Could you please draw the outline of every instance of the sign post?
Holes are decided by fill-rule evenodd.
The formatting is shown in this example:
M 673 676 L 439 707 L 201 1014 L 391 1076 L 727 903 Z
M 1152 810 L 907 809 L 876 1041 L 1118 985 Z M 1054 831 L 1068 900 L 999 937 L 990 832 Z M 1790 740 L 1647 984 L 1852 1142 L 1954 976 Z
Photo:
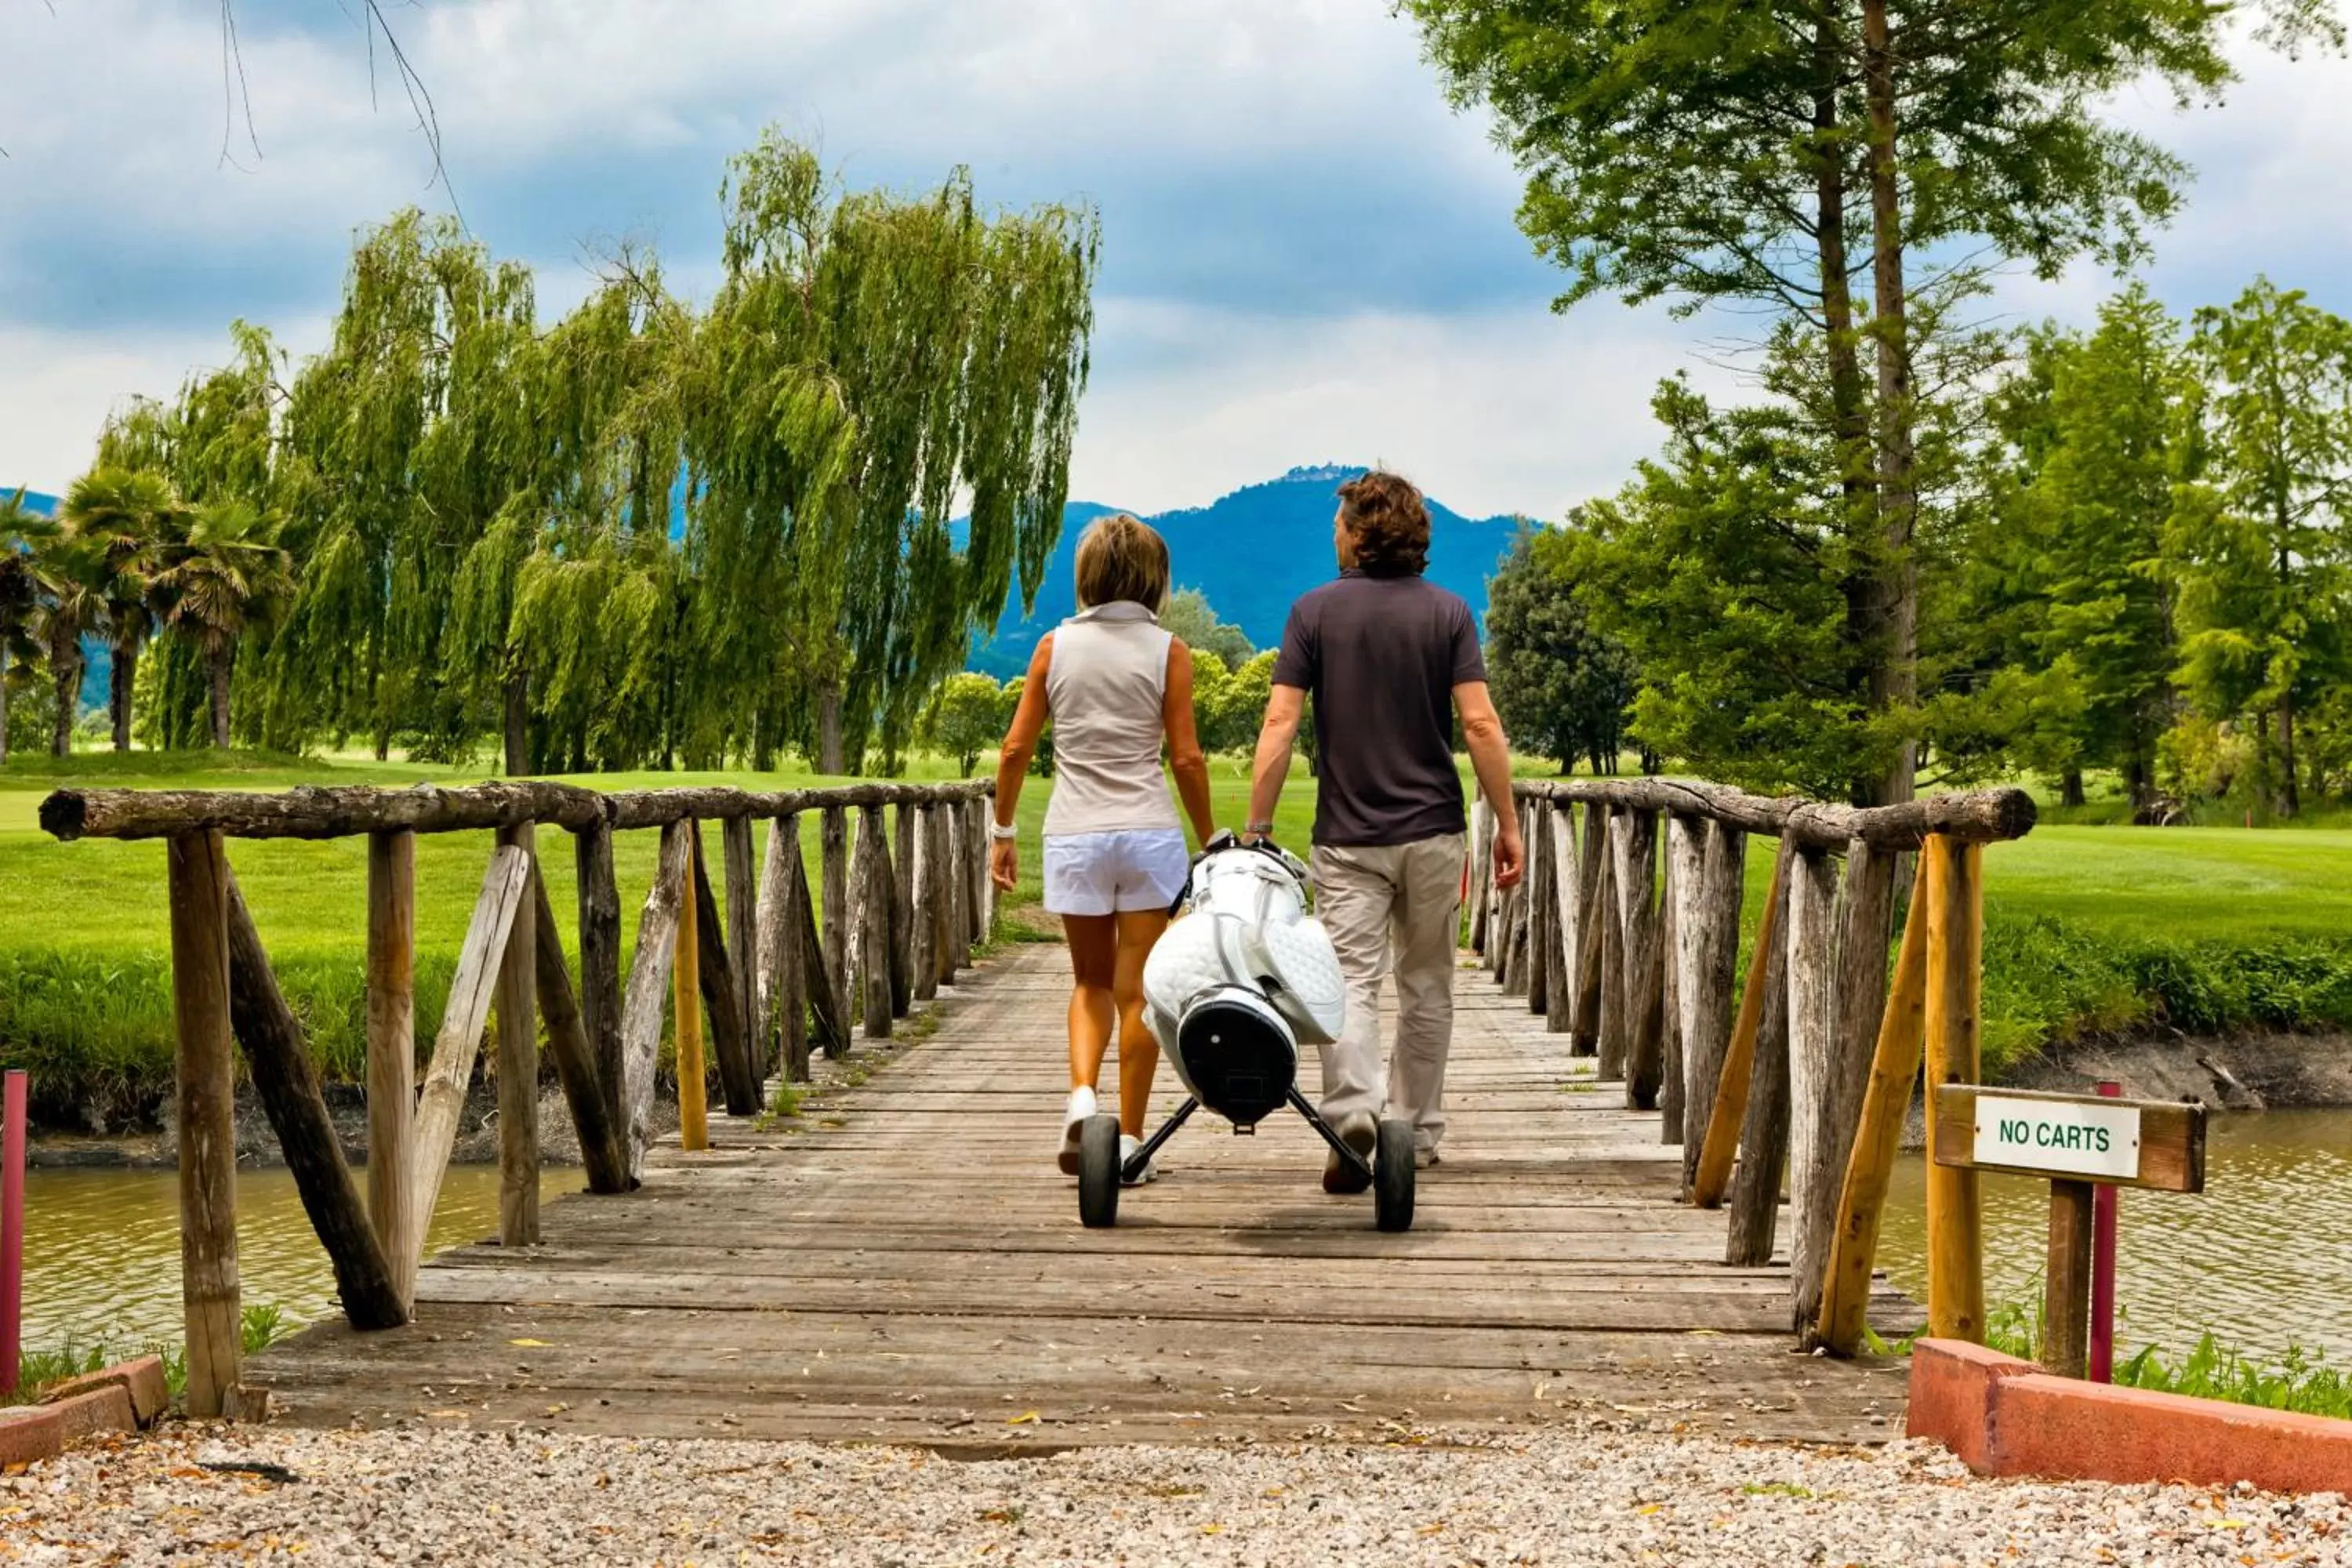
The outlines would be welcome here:
M 2053 1373 L 2084 1377 L 2090 1349 L 2095 1190 L 2118 1186 L 2190 1193 L 2203 1190 L 2206 1109 L 2200 1102 L 2129 1101 L 2113 1098 L 1983 1089 L 1949 1083 L 1934 1087 L 1935 1161 L 1942 1165 L 2043 1177 L 2051 1182 L 2052 1195 L 2041 1363 Z

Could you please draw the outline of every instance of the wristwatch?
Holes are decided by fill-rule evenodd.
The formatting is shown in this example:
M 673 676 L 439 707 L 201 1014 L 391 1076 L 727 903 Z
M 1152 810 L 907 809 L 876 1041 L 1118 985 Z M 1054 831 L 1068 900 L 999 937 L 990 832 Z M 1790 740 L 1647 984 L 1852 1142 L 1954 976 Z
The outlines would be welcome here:
M 1017 823 L 1010 825 L 996 823 L 992 821 L 990 825 L 990 836 L 992 840 L 1001 842 L 1016 840 L 1019 835 L 1019 828 Z
M 1274 832 L 1275 824 L 1268 822 L 1253 822 L 1245 825 L 1244 831 L 1245 837 L 1264 838 L 1271 837 Z

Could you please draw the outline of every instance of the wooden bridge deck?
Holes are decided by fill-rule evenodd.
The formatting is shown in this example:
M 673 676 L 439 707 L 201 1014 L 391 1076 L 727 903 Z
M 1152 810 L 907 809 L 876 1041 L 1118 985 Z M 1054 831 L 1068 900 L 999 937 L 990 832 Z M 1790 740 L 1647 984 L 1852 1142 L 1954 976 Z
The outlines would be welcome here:
M 944 1027 L 858 1085 L 826 1091 L 788 1131 L 714 1117 L 710 1152 L 662 1151 L 638 1194 L 551 1203 L 539 1248 L 459 1247 L 424 1268 L 415 1324 L 373 1336 L 324 1323 L 272 1350 L 247 1369 L 293 1420 L 322 1426 L 413 1419 L 649 1436 L 764 1436 L 915 1443 L 978 1453 L 1108 1441 L 1381 1438 L 1520 1426 L 1580 1412 L 1739 1436 L 1873 1442 L 1900 1432 L 1904 1386 L 1895 1367 L 1793 1353 L 1785 1268 L 1722 1268 L 1724 1219 L 1674 1202 L 1678 1153 L 1656 1144 L 1657 1127 L 1482 974 L 1463 976 L 1444 1164 L 1423 1174 L 1416 1228 L 1398 1237 L 1374 1231 L 1370 1200 L 1320 1193 L 1321 1145 L 1287 1114 L 1245 1141 L 1206 1117 L 1178 1133 L 1154 1185 L 1128 1194 L 1115 1232 L 1080 1227 L 1074 1184 L 1049 1163 L 1062 1095 L 1066 962 L 1058 948 L 1028 948 L 990 963 L 943 996 Z M 1159 1110 L 1176 1098 L 1163 1070 Z

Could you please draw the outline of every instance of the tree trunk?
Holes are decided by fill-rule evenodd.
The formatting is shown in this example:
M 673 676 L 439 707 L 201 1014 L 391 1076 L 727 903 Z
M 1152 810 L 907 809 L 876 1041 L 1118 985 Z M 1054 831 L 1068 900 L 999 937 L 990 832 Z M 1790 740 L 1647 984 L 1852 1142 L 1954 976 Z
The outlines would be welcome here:
M 110 709 L 113 749 L 119 752 L 131 750 L 133 690 L 139 650 L 136 631 L 127 636 L 118 636 L 113 644 L 110 677 Z
M 528 720 L 528 676 L 525 670 L 518 667 L 509 670 L 503 682 L 505 770 L 509 777 L 527 777 L 531 773 Z
M 2278 803 L 2279 815 L 2285 817 L 2294 817 L 2299 812 L 2299 788 L 2294 744 L 2294 712 L 2292 690 L 2283 694 L 2278 710 L 2278 728 L 2282 762 Z
M 1874 236 L 1874 320 L 1877 367 L 1879 518 L 1882 525 L 1868 619 L 1869 700 L 1874 713 L 1909 704 L 1916 700 L 1916 572 L 1911 551 L 1917 505 L 1915 485 L 1912 369 L 1907 342 L 1905 267 L 1896 153 L 1895 55 L 1889 30 L 1887 0 L 1863 0 L 1862 11 Z M 1915 742 L 1906 741 L 1874 790 L 1876 805 L 1897 804 L 1914 798 L 1916 757 Z
M 2068 767 L 2062 776 L 2062 805 L 2078 808 L 2085 804 L 2085 793 L 2083 774 L 2079 767 Z
M 5 645 L 0 645 L 0 764 L 5 764 L 9 750 L 9 704 L 7 677 L 8 656 Z
M 56 699 L 56 711 L 51 745 L 53 757 L 65 758 L 70 754 L 72 731 L 77 710 L 82 663 L 78 638 L 52 638 L 50 658 Z
M 1825 9 L 1816 20 L 1812 125 L 1816 137 L 1816 229 L 1832 418 L 1847 531 L 1873 529 L 1877 523 L 1869 442 L 1869 412 L 1854 325 L 1847 228 L 1848 168 L 1844 150 L 1835 137 L 1840 128 L 1839 91 L 1846 57 L 1834 12 Z M 1845 584 L 1848 640 L 1856 659 L 1850 675 L 1857 691 L 1868 688 L 1873 588 L 1867 565 L 1853 569 Z M 1858 552 L 1866 563 L 1871 552 Z
M 215 748 L 226 750 L 231 746 L 231 679 L 233 671 L 233 644 L 208 652 L 206 658 L 209 689 L 212 743 Z
M 822 774 L 837 777 L 843 773 L 845 764 L 842 724 L 843 691 L 838 678 L 829 678 L 819 692 L 819 752 L 816 770 Z

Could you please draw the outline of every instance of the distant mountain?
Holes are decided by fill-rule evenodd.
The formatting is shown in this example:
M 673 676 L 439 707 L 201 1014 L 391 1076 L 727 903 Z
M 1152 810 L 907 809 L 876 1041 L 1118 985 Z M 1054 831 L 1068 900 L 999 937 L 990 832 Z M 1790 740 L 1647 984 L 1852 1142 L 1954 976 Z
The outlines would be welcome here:
M 1169 539 L 1176 585 L 1200 589 L 1222 619 L 1237 625 L 1260 649 L 1277 646 L 1289 607 L 1298 595 L 1336 574 L 1331 535 L 1338 485 L 1365 471 L 1360 466 L 1324 465 L 1295 468 L 1277 479 L 1245 487 L 1206 507 L 1180 510 L 1144 518 Z M 1022 616 L 1016 594 L 992 637 L 975 644 L 970 667 L 1002 679 L 1022 673 L 1039 637 L 1075 612 L 1074 563 L 1076 542 L 1087 522 L 1120 508 L 1074 501 L 1065 509 L 1062 532 L 1032 614 Z M 1487 580 L 1514 539 L 1516 518 L 1468 519 L 1433 500 L 1429 502 L 1433 526 L 1428 576 L 1463 596 L 1483 618 Z
M 27 489 L 24 493 L 24 501 L 29 510 L 45 516 L 54 516 L 60 503 L 58 497 Z M 0 499 L 13 497 L 16 494 L 16 487 L 0 488 Z

